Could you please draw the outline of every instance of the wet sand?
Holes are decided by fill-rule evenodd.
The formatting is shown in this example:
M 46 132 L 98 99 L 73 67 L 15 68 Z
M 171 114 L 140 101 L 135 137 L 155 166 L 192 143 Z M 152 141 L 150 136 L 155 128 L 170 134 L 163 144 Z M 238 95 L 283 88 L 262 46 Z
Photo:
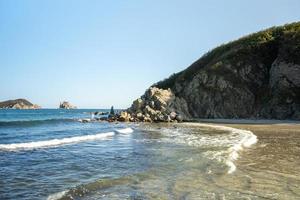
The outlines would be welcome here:
M 263 121 L 253 120 L 214 120 L 205 120 L 205 123 L 211 123 L 217 125 L 222 125 L 251 131 L 258 137 L 258 142 L 250 148 L 241 152 L 239 158 L 236 162 L 237 170 L 232 176 L 224 176 L 222 179 L 216 180 L 216 184 L 228 191 L 240 192 L 242 194 L 250 194 L 258 199 L 300 199 L 300 122 L 294 121 L 262 120 Z
M 300 199 L 300 125 L 296 123 L 238 123 L 234 121 L 221 123 L 208 123 L 148 124 L 141 127 L 142 132 L 131 135 L 138 141 L 143 143 L 135 143 L 134 147 L 144 147 L 137 150 L 150 166 L 141 172 L 113 179 L 109 178 L 97 180 L 70 190 L 60 199 L 72 199 L 72 195 L 76 199 L 120 199 L 184 199 L 188 200 L 209 199 L 219 200 L 224 199 L 250 199 L 254 200 L 267 199 L 279 199 L 296 200 Z M 232 173 L 228 173 L 229 167 L 223 161 L 211 157 L 217 153 L 223 153 L 221 157 L 227 158 L 228 150 L 226 141 L 239 141 L 241 132 L 233 133 L 222 126 L 230 127 L 252 131 L 258 138 L 257 143 L 238 151 L 238 159 L 233 161 L 237 169 Z M 134 164 L 140 163 L 138 158 Z M 204 155 L 212 155 L 210 158 Z M 205 154 L 210 152 L 214 154 Z
M 264 135 L 265 136 L 270 134 L 274 136 L 288 137 L 293 137 L 299 134 L 300 134 L 300 121 L 270 121 L 271 120 L 266 121 L 250 120 L 245 121 L 225 120 L 227 121 L 222 121 L 214 123 L 212 121 L 208 123 L 227 126 L 235 128 L 241 128 L 239 129 L 249 130 L 259 137 L 264 138 Z

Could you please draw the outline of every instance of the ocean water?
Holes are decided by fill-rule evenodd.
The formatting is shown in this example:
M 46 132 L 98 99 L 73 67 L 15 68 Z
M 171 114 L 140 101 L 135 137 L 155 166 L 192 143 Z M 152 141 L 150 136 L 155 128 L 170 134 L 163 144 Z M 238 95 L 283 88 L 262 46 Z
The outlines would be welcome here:
M 250 152 L 258 148 L 257 137 L 250 131 L 206 124 L 145 124 L 94 122 L 88 123 L 79 123 L 78 119 L 91 117 L 90 112 L 99 110 L 85 110 L 81 109 L 73 110 L 44 109 L 42 110 L 0 110 L 0 199 L 18 199 L 22 200 L 49 199 L 252 199 L 277 198 L 273 195 L 278 189 L 272 187 L 270 191 L 266 192 L 249 187 L 250 174 L 243 171 L 243 166 L 237 164 L 240 159 L 250 166 L 252 157 L 243 160 L 245 152 Z M 289 199 L 297 199 L 299 190 L 293 187 L 293 192 L 285 193 Z M 298 184 L 296 177 L 293 183 Z

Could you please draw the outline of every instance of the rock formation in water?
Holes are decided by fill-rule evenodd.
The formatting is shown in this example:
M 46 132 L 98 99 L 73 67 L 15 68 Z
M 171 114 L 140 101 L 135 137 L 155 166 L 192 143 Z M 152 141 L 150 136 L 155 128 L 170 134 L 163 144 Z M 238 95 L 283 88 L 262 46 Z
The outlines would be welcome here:
M 113 105 L 110 110 L 109 115 L 115 116 L 113 115 L 115 115 L 115 111 Z
M 61 102 L 59 106 L 60 109 L 75 109 L 78 107 L 74 106 L 73 105 L 66 101 L 62 102 Z
M 111 112 L 107 117 L 103 117 L 98 120 L 103 120 L 111 122 L 117 121 L 126 122 L 175 122 L 179 122 L 183 120 L 183 116 L 173 109 L 174 99 L 175 97 L 171 90 L 165 90 L 154 87 L 150 87 L 142 97 L 134 101 L 131 107 L 128 109 L 119 113 L 115 113 L 112 106 Z
M 169 78 L 157 83 L 152 87 L 140 98 L 136 100 L 126 113 L 121 113 L 123 121 L 137 119 L 144 121 L 168 121 L 172 120 L 178 116 L 182 119 L 201 118 L 233 118 L 300 119 L 300 22 L 271 28 L 242 38 L 216 48 L 203 56 L 186 69 L 169 77 Z
M 17 99 L 15 100 L 11 100 L 0 102 L 0 108 L 5 109 L 40 109 L 41 107 L 35 104 L 33 104 L 27 100 L 25 99 Z
M 161 89 L 154 87 L 150 87 L 142 97 L 134 101 L 132 105 L 126 112 L 131 115 L 132 118 L 131 121 L 158 122 L 165 122 L 182 121 L 184 113 L 179 110 L 175 110 L 174 104 L 178 103 L 175 96 L 170 89 L 166 90 Z M 121 115 L 122 117 L 122 112 Z

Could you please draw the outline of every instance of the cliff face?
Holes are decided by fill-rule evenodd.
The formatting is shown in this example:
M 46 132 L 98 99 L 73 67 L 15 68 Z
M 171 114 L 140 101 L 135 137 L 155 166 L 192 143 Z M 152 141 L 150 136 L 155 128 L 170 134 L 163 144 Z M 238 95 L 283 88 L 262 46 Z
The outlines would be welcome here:
M 25 99 L 18 99 L 14 100 L 11 100 L 0 102 L 0 108 L 7 109 L 37 109 L 41 108 L 41 107 L 35 104 L 33 104 L 27 100 Z
M 169 78 L 154 85 L 156 88 L 166 89 L 170 88 L 172 92 L 175 96 L 170 104 L 172 109 L 188 118 L 256 118 L 279 119 L 300 119 L 300 22 L 283 26 L 271 28 L 245 37 L 216 48 L 202 57 L 185 70 L 173 75 Z

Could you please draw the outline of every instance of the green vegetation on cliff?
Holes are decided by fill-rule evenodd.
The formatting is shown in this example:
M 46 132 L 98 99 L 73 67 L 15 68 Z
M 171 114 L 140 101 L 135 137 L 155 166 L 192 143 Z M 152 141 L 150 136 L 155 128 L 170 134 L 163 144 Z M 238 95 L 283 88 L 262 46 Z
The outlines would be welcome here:
M 296 64 L 300 64 L 300 22 L 293 23 L 283 26 L 274 27 L 248 35 L 239 39 L 220 46 L 208 52 L 186 69 L 178 73 L 172 75 L 168 78 L 155 84 L 157 87 L 165 89 L 174 87 L 175 81 L 191 80 L 198 70 L 204 68 L 212 73 L 219 73 L 225 76 L 227 70 L 224 66 L 227 64 L 236 64 L 237 67 L 241 65 L 239 62 L 248 60 L 251 58 L 253 63 L 255 64 L 256 60 L 252 59 L 255 58 L 262 61 L 265 65 L 270 66 L 277 56 L 278 52 L 278 46 L 283 45 L 284 47 L 281 53 L 288 61 Z
M 178 98 L 186 101 L 188 108 L 187 112 L 193 117 L 216 118 L 276 118 L 283 119 L 287 118 L 296 119 L 300 119 L 300 21 L 282 26 L 274 27 L 243 37 L 239 39 L 220 46 L 208 52 L 186 69 L 178 73 L 174 74 L 168 78 L 155 84 L 156 87 L 164 89 L 170 88 Z

